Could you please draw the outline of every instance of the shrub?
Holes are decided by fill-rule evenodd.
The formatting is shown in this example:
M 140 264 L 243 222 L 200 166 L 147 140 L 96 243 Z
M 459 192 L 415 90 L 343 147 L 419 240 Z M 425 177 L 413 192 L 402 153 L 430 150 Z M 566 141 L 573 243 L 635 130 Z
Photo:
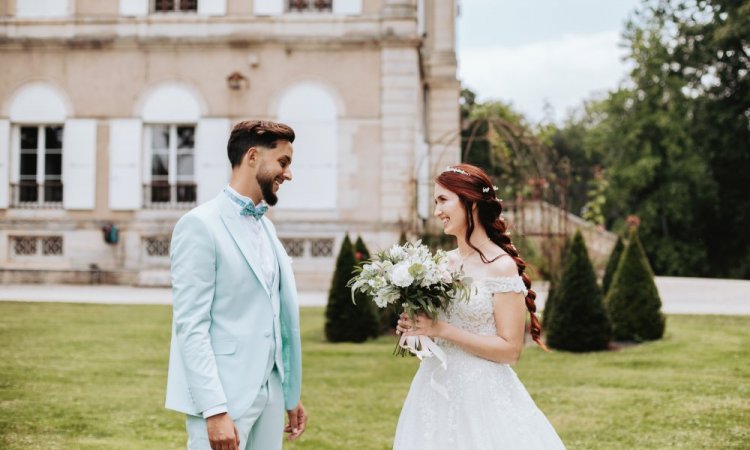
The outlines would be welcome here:
M 567 255 L 572 243 L 571 239 L 567 237 L 559 250 L 559 256 L 555 259 L 559 259 L 558 270 L 552 272 L 547 275 L 549 283 L 549 286 L 542 314 L 542 325 L 543 333 L 545 333 L 553 314 L 553 310 L 555 301 L 555 295 L 561 279 L 563 270 L 562 266 L 567 257 Z
M 582 235 L 577 231 L 570 246 L 559 283 L 555 288 L 553 310 L 548 322 L 547 335 L 547 344 L 553 348 L 576 352 L 603 350 L 608 348 L 611 332 L 611 328 L 602 300 L 602 296 Z
M 602 289 L 603 295 L 606 295 L 609 289 L 613 277 L 617 269 L 620 258 L 624 249 L 624 245 L 621 237 L 619 235 L 617 241 L 609 258 L 602 281 Z
M 654 276 L 647 258 L 638 237 L 637 228 L 633 227 L 630 232 L 628 244 L 624 250 L 605 300 L 612 323 L 614 339 L 624 341 L 644 341 L 660 339 L 664 335 L 665 325 L 665 318 L 661 311 L 661 301 L 654 280 Z
M 347 234 L 342 243 L 336 262 L 336 267 L 329 292 L 325 314 L 326 318 L 325 327 L 325 334 L 328 341 L 335 342 L 362 342 L 378 334 L 379 323 L 374 310 L 375 306 L 369 300 L 358 301 L 355 305 L 352 301 L 351 290 L 346 285 L 352 274 L 356 262 L 354 249 Z

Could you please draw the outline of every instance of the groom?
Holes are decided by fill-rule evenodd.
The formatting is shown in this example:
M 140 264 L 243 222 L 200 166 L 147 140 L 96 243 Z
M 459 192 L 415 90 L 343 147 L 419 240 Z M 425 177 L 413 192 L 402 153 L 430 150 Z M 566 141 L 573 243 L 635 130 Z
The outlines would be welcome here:
M 286 125 L 267 121 L 248 121 L 237 124 L 232 130 L 227 147 L 232 169 L 230 184 L 215 198 L 195 208 L 180 219 L 174 229 L 171 246 L 173 298 L 173 321 L 166 401 L 166 407 L 187 414 L 188 450 L 281 450 L 283 429 L 293 441 L 304 432 L 307 420 L 305 409 L 300 401 L 301 379 L 301 350 L 296 286 L 289 259 L 270 221 L 263 216 L 269 205 L 276 205 L 279 186 L 293 177 L 290 169 L 293 151 L 294 131 Z M 284 409 L 290 422 L 284 427 Z

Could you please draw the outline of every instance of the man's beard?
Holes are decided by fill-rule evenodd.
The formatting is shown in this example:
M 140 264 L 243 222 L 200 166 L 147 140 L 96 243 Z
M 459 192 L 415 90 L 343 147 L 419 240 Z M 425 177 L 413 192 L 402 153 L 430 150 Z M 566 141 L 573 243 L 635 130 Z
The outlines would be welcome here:
M 264 199 L 268 205 L 273 206 L 277 203 L 278 199 L 277 195 L 273 191 L 273 186 L 275 178 L 272 176 L 267 176 L 259 172 L 256 176 L 256 179 L 259 184 Z

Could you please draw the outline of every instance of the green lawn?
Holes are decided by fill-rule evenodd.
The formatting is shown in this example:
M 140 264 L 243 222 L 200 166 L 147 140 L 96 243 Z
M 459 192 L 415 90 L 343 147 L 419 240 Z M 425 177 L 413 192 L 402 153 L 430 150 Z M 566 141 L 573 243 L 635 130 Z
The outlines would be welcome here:
M 171 311 L 167 306 L 119 306 L 22 303 L 0 303 L 0 449 L 185 449 L 183 416 L 163 409 Z M 750 447 L 750 317 L 669 316 L 666 338 L 660 342 L 608 353 L 576 355 L 544 352 L 530 347 L 516 368 L 531 394 L 556 427 L 569 449 L 737 449 Z M 322 341 L 323 309 L 302 309 L 304 372 L 303 398 L 312 419 L 304 438 L 286 449 L 389 449 L 401 405 L 416 367 L 416 360 L 391 357 L 393 338 L 387 337 L 364 345 L 328 344 Z

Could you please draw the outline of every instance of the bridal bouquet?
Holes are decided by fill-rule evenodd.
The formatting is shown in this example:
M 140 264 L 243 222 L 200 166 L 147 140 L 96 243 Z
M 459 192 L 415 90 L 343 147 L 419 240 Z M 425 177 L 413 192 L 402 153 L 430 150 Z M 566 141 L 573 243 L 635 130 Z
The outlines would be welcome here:
M 450 271 L 448 267 L 448 257 L 445 251 L 439 250 L 433 255 L 425 245 L 419 242 L 396 245 L 380 253 L 360 267 L 355 269 L 355 275 L 347 284 L 351 287 L 353 301 L 355 292 L 361 292 L 367 296 L 381 309 L 399 301 L 412 320 L 417 313 L 422 313 L 431 319 L 437 318 L 439 310 L 444 309 L 454 300 L 468 300 L 470 291 L 461 271 Z M 444 361 L 440 356 L 442 352 L 428 336 L 402 336 L 397 347 L 397 354 L 404 355 L 407 350 L 420 358 L 437 354 L 439 360 Z

